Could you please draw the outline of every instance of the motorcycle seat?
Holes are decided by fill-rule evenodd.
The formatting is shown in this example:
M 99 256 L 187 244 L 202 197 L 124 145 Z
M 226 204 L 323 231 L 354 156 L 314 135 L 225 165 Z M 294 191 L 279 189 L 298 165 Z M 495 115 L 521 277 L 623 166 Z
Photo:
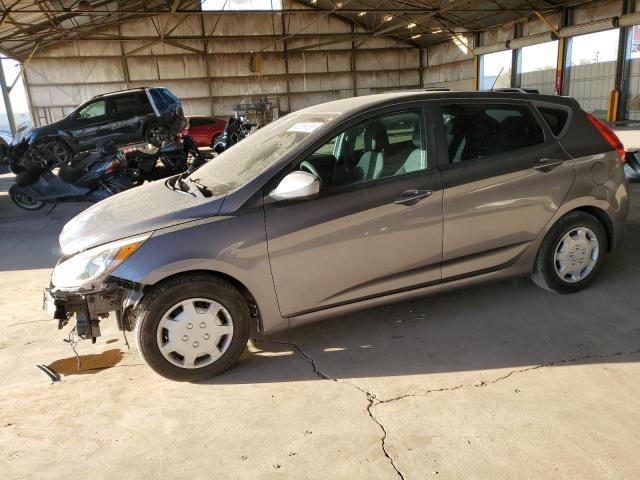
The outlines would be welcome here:
M 144 159 L 154 160 L 158 158 L 158 154 L 156 153 L 150 153 L 139 151 L 134 153 L 134 157 L 138 159 L 139 160 L 146 160 Z
M 71 162 L 61 166 L 59 172 L 59 176 L 64 182 L 72 183 L 77 180 L 88 167 L 100 159 L 100 158 L 94 155 L 86 155 L 80 158 L 74 158 Z

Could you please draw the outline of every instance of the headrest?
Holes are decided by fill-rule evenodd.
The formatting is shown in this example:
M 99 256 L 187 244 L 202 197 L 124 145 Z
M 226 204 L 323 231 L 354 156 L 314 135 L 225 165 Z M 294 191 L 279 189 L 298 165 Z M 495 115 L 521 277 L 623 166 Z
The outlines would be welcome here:
M 422 138 L 420 127 L 421 126 L 418 125 L 414 126 L 412 137 L 412 141 L 413 143 L 416 148 L 422 148 Z
M 367 125 L 364 132 L 364 144 L 365 150 L 378 151 L 382 151 L 388 144 L 388 137 L 386 129 L 383 123 L 378 121 Z
M 511 116 L 506 118 L 501 122 L 500 129 L 500 133 L 504 136 L 521 136 L 527 134 L 528 126 L 526 119 L 520 116 Z
M 462 115 L 454 117 L 450 120 L 451 128 L 450 133 L 455 136 L 463 135 L 461 136 L 467 135 L 471 127 L 471 123 L 467 115 Z

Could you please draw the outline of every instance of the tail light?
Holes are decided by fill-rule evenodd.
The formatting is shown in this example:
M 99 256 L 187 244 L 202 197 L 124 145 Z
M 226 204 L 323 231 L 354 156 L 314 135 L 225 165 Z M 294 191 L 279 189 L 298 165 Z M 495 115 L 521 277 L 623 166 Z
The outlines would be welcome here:
M 120 166 L 120 162 L 116 159 L 115 159 L 106 165 L 104 169 L 104 173 L 110 173 L 119 168 Z
M 613 131 L 606 125 L 594 116 L 594 115 L 584 112 L 587 119 L 599 132 L 602 136 L 617 153 L 623 162 L 625 161 L 625 152 L 624 147 L 622 143 Z

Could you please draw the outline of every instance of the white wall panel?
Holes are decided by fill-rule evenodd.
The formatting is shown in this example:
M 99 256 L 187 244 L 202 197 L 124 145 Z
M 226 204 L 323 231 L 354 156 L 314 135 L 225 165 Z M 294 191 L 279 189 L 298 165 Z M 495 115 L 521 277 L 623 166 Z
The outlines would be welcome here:
M 350 52 L 292 52 L 288 54 L 289 73 L 303 73 L 334 72 L 346 71 L 350 71 L 351 65 Z
M 570 70 L 569 85 L 569 95 L 575 98 L 581 105 L 584 110 L 590 112 L 603 116 L 603 111 L 606 115 L 609 92 L 614 88 L 615 72 L 615 62 L 602 62 L 600 63 L 572 66 Z
M 555 85 L 556 69 L 547 69 L 545 70 L 541 70 L 526 72 L 521 74 L 521 86 L 524 87 L 535 88 L 539 90 L 541 94 L 553 95 L 555 92 Z
M 31 84 L 75 84 L 109 82 L 124 81 L 121 59 L 116 57 L 84 59 L 68 58 L 40 58 L 32 58 L 27 68 L 27 75 Z
M 325 90 L 329 91 L 342 90 L 352 90 L 352 75 L 349 71 L 348 73 L 337 73 L 329 75 L 315 75 L 311 74 L 303 75 L 291 75 L 289 83 L 291 92 L 320 91 Z

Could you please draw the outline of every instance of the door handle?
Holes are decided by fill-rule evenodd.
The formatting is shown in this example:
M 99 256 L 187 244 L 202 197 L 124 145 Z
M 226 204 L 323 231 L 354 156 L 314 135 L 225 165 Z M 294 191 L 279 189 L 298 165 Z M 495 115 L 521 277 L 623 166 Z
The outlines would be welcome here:
M 393 202 L 395 204 L 410 205 L 416 204 L 419 200 L 431 196 L 434 192 L 431 190 L 407 190 L 401 194 L 401 198 Z
M 560 159 L 542 158 L 538 160 L 537 164 L 533 166 L 533 169 L 541 171 L 546 173 L 552 170 L 564 162 Z

